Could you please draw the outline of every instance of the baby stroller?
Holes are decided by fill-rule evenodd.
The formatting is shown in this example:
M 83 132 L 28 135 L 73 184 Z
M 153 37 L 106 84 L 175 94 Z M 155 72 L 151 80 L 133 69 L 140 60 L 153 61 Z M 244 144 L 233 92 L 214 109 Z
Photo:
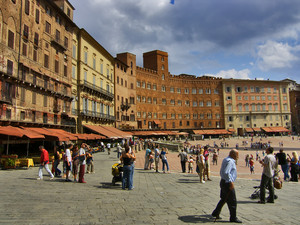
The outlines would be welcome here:
M 273 189 L 281 189 L 282 185 L 282 182 L 279 176 L 279 174 L 280 170 L 276 170 L 273 177 L 273 184 L 275 188 Z M 252 199 L 256 199 L 260 198 L 260 186 L 255 186 L 252 188 L 255 188 L 255 191 L 251 194 L 250 198 Z M 278 197 L 275 193 L 274 195 L 274 199 L 277 199 Z M 266 188 L 267 190 L 269 189 L 267 188 Z
M 123 165 L 120 163 L 116 163 L 112 165 L 112 174 L 113 176 L 112 181 L 112 185 L 115 185 L 116 182 L 121 181 L 122 181 L 123 171 Z

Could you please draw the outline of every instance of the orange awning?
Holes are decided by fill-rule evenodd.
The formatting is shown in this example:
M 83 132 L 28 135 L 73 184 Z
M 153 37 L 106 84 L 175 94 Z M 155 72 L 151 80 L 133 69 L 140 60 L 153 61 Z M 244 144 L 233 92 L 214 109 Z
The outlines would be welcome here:
M 104 128 L 103 126 L 91 125 L 82 125 L 85 127 L 108 138 L 122 138 L 122 136 L 115 133 L 109 130 Z
M 107 126 L 102 126 L 103 128 L 108 130 L 118 135 L 123 137 L 124 138 L 129 138 L 133 136 L 131 135 L 126 132 L 120 130 L 116 128 Z
M 253 129 L 253 131 L 257 132 L 261 132 L 261 129 L 257 127 L 251 129 Z
M 237 131 L 233 128 L 229 128 L 228 131 L 231 132 L 235 132 Z
M 158 125 L 160 125 L 162 123 L 158 120 L 154 120 L 153 122 Z
M 37 133 L 44 135 L 46 138 L 50 138 L 55 139 L 59 141 L 68 141 L 71 140 L 64 135 L 60 133 L 54 132 L 51 131 L 45 128 L 28 127 L 21 127 L 24 129 L 36 132 Z
M 253 129 L 251 128 L 244 128 L 245 132 L 251 133 L 252 131 L 253 133 Z

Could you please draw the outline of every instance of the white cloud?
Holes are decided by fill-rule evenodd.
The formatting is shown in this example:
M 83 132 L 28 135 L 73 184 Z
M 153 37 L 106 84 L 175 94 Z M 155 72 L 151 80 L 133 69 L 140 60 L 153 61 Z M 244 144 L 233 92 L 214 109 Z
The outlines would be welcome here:
M 225 71 L 226 70 L 222 70 L 216 74 L 206 74 L 208 75 L 218 77 L 226 78 L 243 79 L 250 79 L 249 74 L 250 76 L 250 72 L 251 73 L 249 69 L 245 69 L 241 70 L 238 71 L 234 69 L 232 69 Z
M 264 45 L 260 45 L 258 48 L 258 52 L 257 54 L 259 58 L 258 61 L 258 65 L 261 70 L 266 71 L 271 70 L 269 69 L 284 68 L 288 68 L 292 67 L 292 63 L 298 60 L 299 58 L 292 53 L 295 51 L 299 51 L 299 46 L 294 47 L 290 47 L 288 43 L 280 43 L 272 41 L 267 41 Z

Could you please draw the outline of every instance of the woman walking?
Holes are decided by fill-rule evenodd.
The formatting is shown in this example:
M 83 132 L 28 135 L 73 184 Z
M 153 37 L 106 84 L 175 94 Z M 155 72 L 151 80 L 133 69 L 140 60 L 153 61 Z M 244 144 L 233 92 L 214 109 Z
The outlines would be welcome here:
M 164 147 L 162 147 L 162 150 L 160 155 L 162 160 L 162 169 L 164 174 L 165 172 L 165 165 L 167 168 L 167 172 L 169 172 L 169 167 L 167 159 L 166 154 L 168 154 L 168 150 Z

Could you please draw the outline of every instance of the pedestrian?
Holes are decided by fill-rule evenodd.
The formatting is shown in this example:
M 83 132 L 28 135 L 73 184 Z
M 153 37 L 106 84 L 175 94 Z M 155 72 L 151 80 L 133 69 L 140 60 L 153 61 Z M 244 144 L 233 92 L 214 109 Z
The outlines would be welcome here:
M 94 173 L 94 167 L 93 160 L 92 149 L 89 148 L 87 152 L 86 153 L 86 161 L 87 169 L 87 173 Z
M 298 175 L 299 169 L 298 160 L 298 156 L 297 152 L 293 151 L 292 153 L 292 157 L 288 154 L 287 154 L 289 158 L 290 166 L 290 171 L 291 177 L 290 181 L 298 182 Z
M 182 173 L 185 173 L 186 171 L 187 154 L 184 150 L 185 149 L 181 149 L 181 151 L 178 155 L 178 157 L 180 157 L 181 166 L 182 170 Z
M 152 170 L 152 166 L 154 162 L 154 158 L 152 150 L 149 156 L 149 169 Z
M 150 159 L 149 158 L 151 151 L 148 147 L 145 152 L 145 157 L 144 170 L 148 170 L 149 168 L 149 161 Z
M 218 153 L 217 155 L 216 151 L 214 151 L 213 156 L 213 165 L 217 164 L 215 165 L 217 165 L 218 157 Z
M 59 177 L 61 175 L 61 171 L 62 170 L 58 169 L 58 165 L 60 164 L 60 155 L 59 151 L 58 151 L 56 146 L 54 146 L 54 160 L 53 164 L 55 177 Z
M 122 153 L 122 148 L 118 142 L 117 147 L 117 158 L 119 159 Z
M 249 161 L 250 157 L 249 154 L 246 154 L 245 158 L 246 168 L 248 166 L 249 168 Z
M 162 162 L 162 170 L 164 174 L 165 172 L 165 165 L 167 169 L 167 172 L 169 172 L 169 165 L 167 159 L 166 154 L 168 154 L 168 150 L 164 147 L 162 147 L 162 150 L 160 155 Z
M 277 163 L 276 162 L 275 156 L 273 154 L 273 149 L 274 148 L 270 147 L 266 149 L 266 153 L 267 155 L 263 158 L 265 159 L 258 161 L 262 164 L 263 168 L 262 176 L 260 186 L 260 201 L 258 201 L 258 203 L 263 204 L 265 204 L 265 191 L 266 187 L 268 188 L 269 192 L 269 196 L 267 202 L 270 203 L 274 203 L 274 192 L 273 179 L 274 173 L 276 166 Z
M 234 185 L 237 176 L 236 163 L 236 159 L 238 159 L 239 154 L 237 150 L 236 149 L 232 149 L 229 154 L 229 156 L 224 159 L 221 166 L 220 173 L 221 178 L 220 185 L 221 190 L 220 193 L 220 198 L 221 198 L 215 209 L 212 213 L 212 216 L 216 219 L 221 219 L 220 214 L 221 210 L 225 203 L 227 203 L 230 213 L 230 222 L 241 223 L 243 223 L 237 218 L 236 213 L 237 207 L 237 203 Z
M 79 165 L 79 154 L 78 147 L 76 144 L 74 147 L 73 145 L 72 158 L 72 169 L 74 180 L 74 182 L 77 182 L 78 169 Z
M 120 159 L 123 163 L 123 170 L 122 185 L 122 189 L 125 190 L 127 186 L 128 188 L 128 190 L 132 190 L 131 174 L 132 166 L 132 160 L 136 159 L 135 158 L 135 156 L 129 153 L 129 149 L 130 150 L 128 145 L 125 145 L 125 150 L 122 154 L 120 158 Z
M 40 165 L 38 175 L 40 176 L 36 179 L 38 180 L 42 180 L 43 178 L 43 173 L 42 171 L 44 167 L 50 176 L 50 180 L 53 180 L 54 179 L 54 175 L 52 173 L 49 168 L 49 155 L 48 151 L 44 148 L 45 147 L 41 145 L 40 147 L 39 145 L 39 149 L 41 153 L 40 160 L 41 165 L 40 163 Z
M 289 175 L 289 165 L 287 159 L 286 154 L 285 154 L 283 149 L 281 149 L 280 148 L 279 153 L 276 154 L 276 158 L 278 163 L 281 167 L 282 171 L 284 174 L 284 179 L 285 181 L 289 181 L 290 176 Z
M 208 148 L 206 145 L 204 148 L 204 153 L 203 153 L 205 160 L 205 166 L 204 179 L 205 182 L 205 175 L 207 176 L 207 180 L 210 181 L 211 181 L 210 176 L 210 169 L 209 154 Z
M 160 156 L 160 152 L 158 148 L 158 146 L 157 144 L 154 150 L 155 165 L 156 173 L 159 173 L 158 169 Z
M 86 183 L 86 181 L 84 179 L 85 170 L 86 160 L 86 152 L 85 147 L 86 149 L 86 145 L 87 144 L 83 143 L 82 142 L 81 147 L 79 151 L 79 163 L 80 167 L 79 176 L 79 181 L 77 182 L 82 183 Z
M 110 141 L 109 143 L 107 143 L 108 156 L 109 154 L 110 156 L 111 145 Z
M 135 166 L 135 162 L 136 158 L 135 153 L 133 148 L 129 146 L 129 154 L 132 156 L 131 161 L 131 165 L 132 167 L 130 175 L 130 183 L 131 189 L 134 189 L 133 182 L 134 172 Z
M 200 180 L 200 183 L 205 183 L 204 179 L 205 165 L 205 159 L 203 155 L 204 151 L 204 150 L 202 147 L 197 157 L 197 172 L 199 176 Z
M 193 173 L 193 171 L 194 159 L 192 155 L 191 155 L 188 161 L 188 173 Z
M 71 150 L 73 147 L 72 143 L 71 145 L 70 143 L 67 148 L 65 153 L 66 167 L 66 177 L 65 181 L 67 182 L 71 182 L 71 180 L 69 179 L 71 168 L 72 163 Z
M 254 174 L 254 162 L 253 158 L 250 158 L 249 163 L 250 169 L 250 173 L 253 174 Z

